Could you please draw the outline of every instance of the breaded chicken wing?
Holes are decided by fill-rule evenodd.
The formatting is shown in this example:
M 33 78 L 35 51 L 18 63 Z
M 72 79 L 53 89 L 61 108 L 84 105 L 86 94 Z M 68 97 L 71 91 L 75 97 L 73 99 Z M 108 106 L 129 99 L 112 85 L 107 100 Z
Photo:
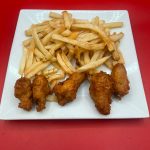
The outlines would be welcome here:
M 90 95 L 94 102 L 96 107 L 100 113 L 104 114 L 105 115 L 110 114 L 111 105 L 110 107 L 111 101 L 111 97 L 113 93 L 113 79 L 112 81 L 111 76 L 101 71 L 100 73 L 97 73 L 91 76 L 90 79 L 90 87 L 89 89 Z
M 129 81 L 128 79 L 126 70 L 123 64 L 117 64 L 113 67 L 111 75 L 114 82 L 114 94 L 119 98 L 120 98 L 128 93 L 129 89 L 130 89 L 129 85 Z
M 41 75 L 38 75 L 34 78 L 33 83 L 33 89 L 32 87 L 33 93 L 33 98 L 36 103 L 37 103 L 37 107 L 36 108 L 38 112 L 43 110 L 45 107 L 46 101 L 46 97 L 49 95 L 50 91 L 49 85 L 47 79 L 46 80 L 45 76 Z
M 14 93 L 15 97 L 19 99 L 20 101 L 19 105 L 17 106 L 19 107 L 29 111 L 30 110 L 31 110 L 33 102 L 32 99 L 32 87 L 30 79 L 23 77 L 19 79 L 18 79 L 15 84 L 15 88 L 14 86 L 15 90 Z
M 58 99 L 58 103 L 63 106 L 64 105 L 69 102 L 73 101 L 76 97 L 76 94 L 78 89 L 81 84 L 86 78 L 86 74 L 84 73 L 76 73 L 78 72 L 74 73 L 66 80 L 57 84 L 54 88 L 54 92 Z

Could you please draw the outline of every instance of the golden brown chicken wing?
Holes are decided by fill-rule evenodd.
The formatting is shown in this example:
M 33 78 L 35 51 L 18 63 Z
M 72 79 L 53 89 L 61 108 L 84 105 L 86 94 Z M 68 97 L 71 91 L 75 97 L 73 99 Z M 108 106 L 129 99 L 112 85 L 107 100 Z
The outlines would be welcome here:
M 43 110 L 45 107 L 46 102 L 46 98 L 49 94 L 50 90 L 48 82 L 46 78 L 44 78 L 46 77 L 42 75 L 38 75 L 34 78 L 33 83 L 33 89 L 32 87 L 33 91 L 33 98 L 37 104 L 37 107 L 36 108 L 38 112 Z
M 64 105 L 69 102 L 73 101 L 76 97 L 76 94 L 79 87 L 81 83 L 85 80 L 86 76 L 86 74 L 84 73 L 73 73 L 68 79 L 64 81 L 57 84 L 54 88 L 54 92 L 58 99 L 58 103 L 63 106 Z
M 18 79 L 15 84 L 15 91 L 14 93 L 15 97 L 19 99 L 20 101 L 19 105 L 17 106 L 19 107 L 29 111 L 30 110 L 31 110 L 33 102 L 32 99 L 32 87 L 30 79 L 28 79 L 24 77 L 23 77 L 19 79 Z
M 111 75 L 114 82 L 114 94 L 119 98 L 120 98 L 128 93 L 129 89 L 130 89 L 129 85 L 129 81 L 128 79 L 126 70 L 123 64 L 116 64 L 113 68 Z
M 97 108 L 99 112 L 105 115 L 110 114 L 111 105 L 110 107 L 111 99 L 111 97 L 113 93 L 113 79 L 112 81 L 111 76 L 101 71 L 100 73 L 97 73 L 91 76 L 90 79 L 90 87 L 89 89 L 91 98 L 94 100 L 96 108 Z

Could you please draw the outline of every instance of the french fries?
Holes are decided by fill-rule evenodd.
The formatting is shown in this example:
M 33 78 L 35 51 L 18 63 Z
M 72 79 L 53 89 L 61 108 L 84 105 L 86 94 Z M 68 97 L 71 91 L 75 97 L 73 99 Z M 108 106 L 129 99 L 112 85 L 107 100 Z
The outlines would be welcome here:
M 45 76 L 50 84 L 52 89 L 60 80 L 65 79 L 67 73 L 69 75 L 75 72 L 87 72 L 92 75 L 98 71 L 98 67 L 104 64 L 111 70 L 116 63 L 125 63 L 123 56 L 119 48 L 119 42 L 123 37 L 125 33 L 112 33 L 111 29 L 115 28 L 119 28 L 123 26 L 123 22 L 111 22 L 107 23 L 98 16 L 94 17 L 91 21 L 85 19 L 81 19 L 73 18 L 72 14 L 67 11 L 63 11 L 61 14 L 54 12 L 50 12 L 49 15 L 50 19 L 36 24 L 31 25 L 31 27 L 24 32 L 29 38 L 23 41 L 23 54 L 19 70 L 20 75 L 28 78 L 32 78 L 37 74 L 41 74 Z M 75 61 L 75 65 L 73 65 Z

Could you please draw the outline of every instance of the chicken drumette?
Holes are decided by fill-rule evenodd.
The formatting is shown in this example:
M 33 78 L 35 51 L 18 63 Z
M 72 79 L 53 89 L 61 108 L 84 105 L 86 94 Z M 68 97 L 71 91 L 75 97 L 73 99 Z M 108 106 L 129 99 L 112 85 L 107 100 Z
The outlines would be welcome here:
M 86 78 L 86 74 L 84 73 L 76 73 L 78 72 L 74 73 L 66 80 L 57 84 L 54 88 L 54 92 L 58 99 L 58 103 L 63 106 L 64 105 L 69 102 L 73 101 L 76 97 L 76 94 L 78 89 L 81 84 Z
M 33 93 L 33 98 L 36 103 L 37 103 L 37 108 L 36 106 L 37 111 L 40 111 L 44 109 L 45 107 L 46 101 L 46 97 L 49 95 L 50 91 L 49 85 L 47 79 L 46 80 L 45 76 L 41 75 L 38 75 L 34 78 L 33 83 L 33 89 L 32 87 Z
M 31 110 L 33 102 L 32 99 L 32 87 L 30 79 L 23 77 L 19 79 L 18 79 L 15 84 L 15 94 L 14 92 L 15 97 L 19 99 L 20 101 L 19 105 L 17 106 L 19 107 L 29 111 L 30 110 Z
M 92 98 L 95 104 L 95 105 L 99 112 L 105 115 L 110 114 L 111 105 L 110 107 L 111 99 L 111 97 L 113 93 L 113 81 L 110 75 L 107 74 L 101 71 L 100 73 L 97 73 L 91 76 L 90 79 L 90 87 L 89 89 L 91 98 Z

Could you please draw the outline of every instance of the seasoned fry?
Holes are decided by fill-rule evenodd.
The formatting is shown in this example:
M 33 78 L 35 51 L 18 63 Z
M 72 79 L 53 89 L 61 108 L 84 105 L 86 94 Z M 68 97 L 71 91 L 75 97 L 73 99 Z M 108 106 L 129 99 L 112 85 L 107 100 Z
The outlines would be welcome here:
M 52 37 L 53 39 L 61 41 L 67 43 L 74 45 L 76 45 L 82 48 L 89 50 L 100 50 L 104 48 L 105 46 L 105 44 L 103 43 L 97 44 L 93 44 L 85 42 L 80 42 L 76 40 L 75 40 L 65 37 L 62 36 L 57 34 L 53 34 Z
M 105 56 L 107 57 L 103 57 L 103 58 L 96 61 L 91 62 L 77 69 L 77 71 L 82 72 L 95 68 L 103 64 L 106 60 L 110 58 L 110 56 Z
M 89 21 L 88 20 L 78 19 L 73 19 L 73 23 L 76 24 L 89 24 Z

